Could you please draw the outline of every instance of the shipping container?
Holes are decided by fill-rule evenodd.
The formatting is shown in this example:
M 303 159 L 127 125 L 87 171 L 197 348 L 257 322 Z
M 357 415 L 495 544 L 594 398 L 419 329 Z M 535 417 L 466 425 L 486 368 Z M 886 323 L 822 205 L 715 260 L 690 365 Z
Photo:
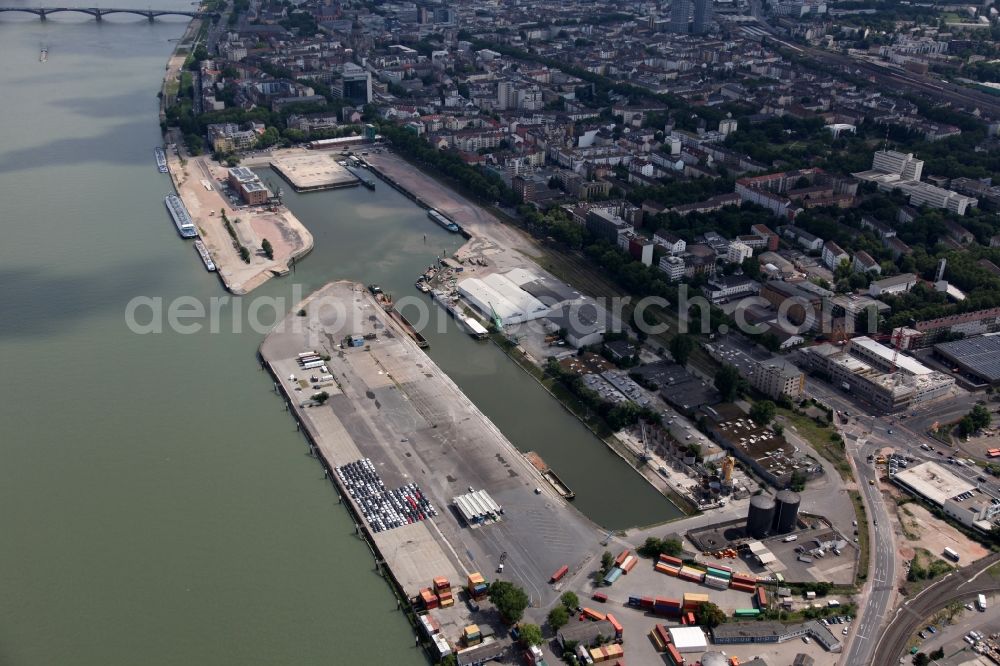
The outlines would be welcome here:
M 628 601 L 629 606 L 637 607 L 641 607 L 641 598 L 634 596 L 629 596 Z
M 703 581 L 704 584 L 715 589 L 722 590 L 728 589 L 730 585 L 729 581 L 723 578 L 719 578 L 711 575 L 706 575 Z
M 656 644 L 659 651 L 664 651 L 670 643 L 670 638 L 666 629 L 661 624 L 656 624 L 651 634 Z
M 767 596 L 765 591 L 763 587 L 758 587 L 756 591 L 756 602 L 758 607 L 762 609 L 766 609 L 767 605 Z
M 692 605 L 696 605 L 702 603 L 706 603 L 710 601 L 709 594 L 688 592 L 683 594 L 683 603 L 684 607 L 688 607 Z
M 728 579 L 732 576 L 731 572 L 712 567 L 707 567 L 706 571 L 706 575 L 713 575 L 720 578 Z
M 603 582 L 606 585 L 610 585 L 617 581 L 619 577 L 623 574 L 623 570 L 616 566 L 612 567 L 604 577 Z
M 425 588 L 420 591 L 421 600 L 425 608 L 429 609 L 438 608 L 438 599 L 437 597 L 430 588 Z
M 596 592 L 592 595 L 592 599 L 599 602 L 606 603 L 608 599 L 607 595 L 602 592 Z M 629 604 L 632 605 L 632 599 L 636 599 L 638 603 L 638 598 L 634 597 L 630 597 Z M 637 603 L 633 605 L 639 605 Z
M 630 550 L 624 550 L 615 558 L 614 563 L 617 566 L 621 565 L 624 561 L 630 554 Z
M 646 608 L 653 608 L 655 602 L 654 598 L 650 597 L 641 597 L 641 607 Z
M 750 593 L 754 593 L 756 590 L 755 586 L 751 585 L 741 584 L 743 583 L 730 582 L 730 589 L 734 589 L 740 591 Z
M 659 555 L 659 562 L 669 564 L 673 564 L 679 567 L 683 565 L 683 561 L 681 559 L 663 554 Z
M 665 651 L 667 659 L 667 663 L 673 666 L 685 666 L 684 660 L 677 649 L 673 644 L 668 644 Z
M 602 647 L 597 647 L 595 648 L 591 648 L 589 651 L 590 656 L 594 663 L 601 663 L 608 660 L 610 658 Z
M 451 589 L 451 585 L 449 581 L 446 577 L 436 577 L 433 581 L 434 589 L 438 591 L 446 591 Z
M 654 567 L 655 571 L 668 575 L 676 577 L 680 571 L 679 567 L 669 565 L 661 563 L 657 563 Z
M 631 570 L 637 564 L 638 560 L 634 555 L 629 555 L 625 560 L 620 566 L 624 573 L 628 574 Z
M 614 616 L 610 612 L 606 616 L 607 621 L 610 622 L 616 633 L 616 637 L 621 638 L 623 633 L 623 627 Z
M 606 619 L 605 614 L 585 606 L 582 610 L 582 614 L 586 617 L 593 620 L 598 621 L 602 621 Z
M 421 624 L 427 636 L 431 637 L 440 631 L 440 625 L 438 621 L 429 614 L 419 616 Z
M 551 575 L 550 582 L 553 583 L 558 581 L 564 577 L 568 571 L 568 565 L 564 565 Z
M 691 626 L 697 625 L 696 619 L 694 613 L 689 611 L 685 614 L 686 623 Z

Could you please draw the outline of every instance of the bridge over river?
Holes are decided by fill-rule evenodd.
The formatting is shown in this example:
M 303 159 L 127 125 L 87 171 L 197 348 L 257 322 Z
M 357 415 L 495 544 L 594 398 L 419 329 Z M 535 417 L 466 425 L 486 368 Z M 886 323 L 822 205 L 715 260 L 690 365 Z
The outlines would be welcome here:
M 35 14 L 42 20 L 46 20 L 49 15 L 57 13 L 68 12 L 83 13 L 94 17 L 97 21 L 101 21 L 104 16 L 112 14 L 131 14 L 146 17 L 151 23 L 156 17 L 169 16 L 181 16 L 195 18 L 204 18 L 218 16 L 218 13 L 207 12 L 176 10 L 139 9 L 107 8 L 84 7 L 0 7 L 0 13 L 9 12 L 19 12 Z

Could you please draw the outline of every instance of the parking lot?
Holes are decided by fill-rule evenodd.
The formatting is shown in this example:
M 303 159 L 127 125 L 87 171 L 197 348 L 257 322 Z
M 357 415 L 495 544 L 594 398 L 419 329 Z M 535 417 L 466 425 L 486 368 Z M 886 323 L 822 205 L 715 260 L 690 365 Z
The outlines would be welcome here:
M 364 517 L 375 533 L 414 523 L 436 516 L 437 512 L 415 483 L 410 483 L 388 491 L 370 459 L 366 458 L 336 468 L 336 472 L 351 496 L 359 506 Z

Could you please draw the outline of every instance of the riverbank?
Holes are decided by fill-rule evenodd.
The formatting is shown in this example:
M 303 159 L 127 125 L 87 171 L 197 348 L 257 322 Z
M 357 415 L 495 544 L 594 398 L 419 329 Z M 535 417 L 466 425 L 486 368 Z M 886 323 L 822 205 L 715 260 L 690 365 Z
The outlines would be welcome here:
M 263 341 L 259 352 L 304 433 L 330 470 L 368 458 L 387 490 L 415 483 L 438 515 L 390 529 L 377 531 L 365 518 L 358 525 L 404 595 L 412 599 L 437 576 L 444 576 L 459 586 L 475 570 L 492 579 L 499 561 L 505 564 L 501 577 L 528 590 L 534 608 L 544 609 L 555 600 L 559 591 L 547 583 L 553 571 L 564 565 L 576 570 L 599 551 L 603 531 L 558 495 L 496 427 L 431 360 L 361 285 L 340 281 L 323 287 L 291 310 L 306 315 L 289 314 Z M 468 527 L 452 507 L 454 497 L 471 489 L 484 490 L 504 509 L 497 523 Z M 320 369 L 303 370 L 298 363 L 299 354 L 313 351 L 325 358 L 330 379 L 317 390 L 308 377 Z M 464 604 L 436 612 L 442 622 L 458 629 L 463 622 L 480 621 Z M 358 517 L 371 507 L 361 505 L 339 477 L 333 478 L 341 495 Z M 341 342 L 349 335 L 366 336 L 364 347 L 345 346 Z M 321 390 L 327 395 L 319 401 L 311 398 Z
M 227 289 L 237 295 L 249 293 L 273 277 L 288 274 L 296 262 L 311 251 L 314 243 L 312 233 L 286 208 L 281 205 L 267 208 L 236 205 L 223 192 L 228 170 L 207 156 L 187 156 L 182 144 L 175 144 L 166 151 L 168 168 L 175 189 L 190 213 Z M 273 256 L 269 259 L 261 249 L 264 239 L 271 243 Z M 249 250 L 249 261 L 244 261 L 237 247 L 237 243 Z
M 453 256 L 467 265 L 465 272 L 476 277 L 517 269 L 527 270 L 548 280 L 561 281 L 536 262 L 535 257 L 545 256 L 544 250 L 527 234 L 503 222 L 480 206 L 462 196 L 391 152 L 380 152 L 365 157 L 374 172 L 422 206 L 434 208 L 459 224 L 467 241 Z M 598 432 L 593 424 L 567 394 L 554 390 L 543 381 L 541 361 L 522 347 L 503 348 L 509 358 L 530 375 L 566 409 L 576 417 L 616 455 L 628 464 L 642 479 L 653 487 L 685 515 L 695 514 L 699 510 L 685 497 L 683 488 L 675 488 L 651 470 L 639 465 L 636 457 L 624 454 L 630 449 L 613 434 Z M 478 266 L 467 261 L 471 258 L 484 259 L 488 266 Z

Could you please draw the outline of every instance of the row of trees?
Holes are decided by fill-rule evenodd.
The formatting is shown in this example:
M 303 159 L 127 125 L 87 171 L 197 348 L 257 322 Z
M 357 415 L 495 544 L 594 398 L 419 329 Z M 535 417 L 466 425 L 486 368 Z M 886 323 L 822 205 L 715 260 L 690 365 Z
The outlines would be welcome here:
M 520 197 L 497 176 L 477 167 L 466 164 L 456 152 L 437 150 L 425 140 L 407 129 L 391 123 L 385 123 L 380 126 L 380 133 L 391 141 L 394 148 L 401 154 L 411 160 L 429 167 L 436 172 L 446 177 L 462 188 L 482 199 L 492 202 L 496 201 L 508 205 L 516 205 Z

